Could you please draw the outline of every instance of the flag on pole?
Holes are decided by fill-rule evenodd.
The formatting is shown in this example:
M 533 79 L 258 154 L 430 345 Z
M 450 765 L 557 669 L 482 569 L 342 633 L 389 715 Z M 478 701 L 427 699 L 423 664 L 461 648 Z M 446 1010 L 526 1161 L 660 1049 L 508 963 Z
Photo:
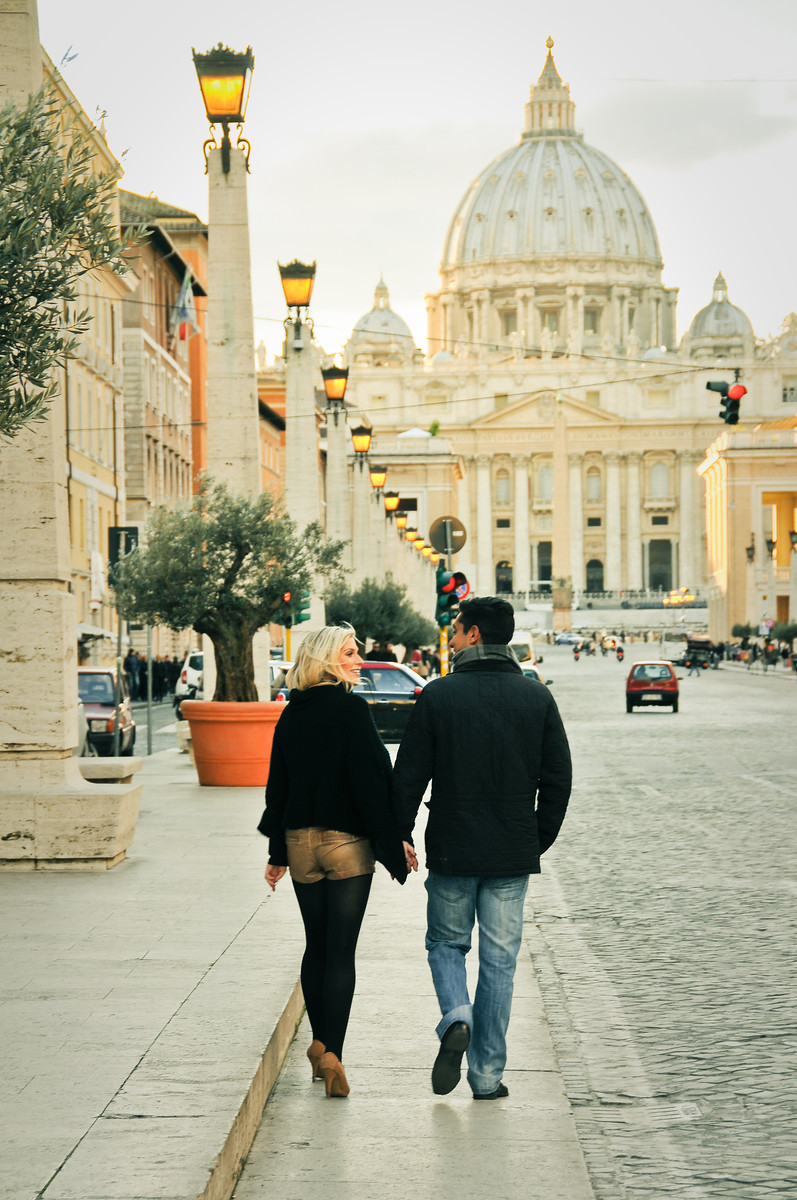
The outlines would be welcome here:
M 173 340 L 187 340 L 190 336 L 192 331 L 198 333 L 200 329 L 197 318 L 192 287 L 192 274 L 189 268 L 186 268 L 185 276 L 171 313 L 170 330 Z

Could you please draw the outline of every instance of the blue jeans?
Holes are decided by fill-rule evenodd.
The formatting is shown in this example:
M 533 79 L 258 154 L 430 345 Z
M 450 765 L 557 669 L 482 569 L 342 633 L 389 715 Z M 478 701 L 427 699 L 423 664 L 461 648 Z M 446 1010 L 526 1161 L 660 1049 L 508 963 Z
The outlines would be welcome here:
M 471 1029 L 471 1041 L 468 1053 L 468 1082 L 475 1093 L 491 1092 L 500 1084 L 506 1061 L 506 1033 L 509 1022 L 516 962 L 522 938 L 523 905 L 528 885 L 528 875 L 513 877 L 448 876 L 429 871 L 425 885 L 428 894 L 426 950 L 442 1015 L 436 1031 L 440 1039 L 453 1022 L 465 1021 Z M 479 972 L 475 997 L 472 1004 L 467 990 L 466 957 L 471 947 L 471 935 L 476 919 L 479 927 Z

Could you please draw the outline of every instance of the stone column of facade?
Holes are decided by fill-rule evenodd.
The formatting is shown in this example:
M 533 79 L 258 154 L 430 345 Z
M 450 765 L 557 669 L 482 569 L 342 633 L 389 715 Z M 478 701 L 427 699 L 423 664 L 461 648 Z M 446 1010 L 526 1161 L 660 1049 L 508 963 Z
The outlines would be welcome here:
M 315 387 L 318 374 L 317 360 L 310 329 L 302 323 L 298 334 L 294 325 L 289 326 L 284 345 L 286 368 L 285 377 L 286 387 L 285 460 L 284 500 L 287 513 L 296 523 L 300 532 L 311 522 L 320 521 L 320 478 L 317 443 Z M 314 588 L 311 596 L 310 621 L 298 629 L 299 638 L 322 627 L 325 621 L 323 600 Z
M 620 454 L 610 453 L 605 456 L 606 466 L 606 561 L 605 584 L 606 590 L 613 591 L 622 589 L 622 582 L 621 545 L 622 519 L 620 491 Z
M 476 561 L 474 555 L 474 548 L 476 540 L 470 501 L 470 487 L 472 475 L 476 461 L 474 457 L 468 457 L 466 461 L 466 468 L 461 477 L 457 482 L 457 515 L 466 529 L 466 540 L 464 548 L 457 556 L 458 569 L 462 571 L 471 582 L 472 587 L 476 577 Z
M 495 584 L 493 564 L 492 529 L 493 522 L 492 516 L 491 457 L 487 455 L 479 455 L 476 460 L 477 470 L 477 584 L 476 595 L 491 595 L 495 590 Z
M 518 592 L 527 592 L 530 582 L 530 538 L 529 515 L 529 494 L 528 481 L 529 461 L 527 455 L 513 456 L 514 475 L 514 568 L 513 591 Z
M 141 788 L 118 785 L 102 786 L 85 782 L 71 749 L 77 742 L 77 613 L 72 593 L 64 394 L 61 390 L 53 398 L 49 416 L 0 446 L 0 626 L 5 651 L 0 672 L 0 867 L 113 866 L 123 858 L 135 831 Z M 0 102 L 23 106 L 42 83 L 42 57 L 35 0 L 18 0 L 13 4 L 0 4 Z M 124 521 L 123 497 L 119 520 Z
M 441 325 L 442 349 L 449 352 L 453 352 L 454 344 L 453 315 L 454 296 L 448 294 L 444 294 L 441 298 Z
M 338 412 L 336 422 L 335 415 L 329 414 L 327 422 L 326 502 L 326 531 L 329 539 L 350 542 L 351 536 L 349 508 L 349 498 L 347 452 L 349 441 L 349 433 L 345 415 Z
M 696 587 L 699 583 L 696 566 L 695 545 L 695 488 L 696 484 L 695 453 L 691 450 L 678 453 L 680 467 L 679 510 L 680 539 L 679 544 L 678 571 L 676 586 Z
M 370 508 L 370 499 L 371 487 L 369 477 L 365 468 L 361 462 L 356 462 L 352 474 L 352 544 L 351 557 L 352 565 L 351 588 L 356 589 L 368 575 L 373 573 L 369 570 L 369 546 L 371 513 Z
M 584 522 L 582 488 L 582 464 L 583 454 L 571 452 L 568 456 L 569 474 L 570 557 L 570 573 L 574 591 L 579 593 L 583 592 L 585 585 L 584 542 L 583 535 Z
M 569 513 L 570 509 L 569 496 L 569 471 L 567 453 L 567 425 L 562 404 L 558 401 L 554 424 L 552 540 L 552 573 L 555 584 L 558 579 L 568 579 L 571 574 L 571 560 L 569 544 L 570 528 Z
M 641 527 L 640 454 L 636 452 L 626 454 L 627 473 L 626 527 L 627 539 L 627 564 L 626 587 L 631 590 L 641 590 L 643 586 Z

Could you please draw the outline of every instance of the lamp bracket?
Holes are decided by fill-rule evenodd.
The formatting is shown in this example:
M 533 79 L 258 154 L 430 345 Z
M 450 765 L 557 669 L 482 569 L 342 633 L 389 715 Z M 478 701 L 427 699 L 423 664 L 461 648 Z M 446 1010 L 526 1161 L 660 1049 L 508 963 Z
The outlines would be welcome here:
M 249 161 L 251 152 L 251 145 L 248 139 L 244 138 L 242 132 L 243 126 L 239 124 L 237 128 L 237 133 L 236 148 L 241 148 L 244 152 L 244 156 L 247 173 L 250 173 Z

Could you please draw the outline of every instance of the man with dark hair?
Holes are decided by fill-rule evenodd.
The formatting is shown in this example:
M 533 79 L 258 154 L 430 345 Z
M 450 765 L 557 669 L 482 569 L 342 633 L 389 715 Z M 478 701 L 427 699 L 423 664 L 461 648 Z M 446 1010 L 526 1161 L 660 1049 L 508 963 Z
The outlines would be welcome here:
M 508 643 L 515 629 L 512 605 L 497 596 L 463 601 L 450 637 L 453 673 L 428 683 L 418 697 L 396 760 L 393 797 L 400 826 L 410 832 L 429 781 L 432 785 L 426 836 L 427 881 L 427 954 L 442 1015 L 436 1031 L 442 1042 L 432 1072 L 433 1092 L 447 1095 L 460 1081 L 462 1054 L 468 1053 L 468 1081 L 476 1099 L 497 1099 L 509 1094 L 502 1081 L 515 968 L 522 937 L 523 905 L 530 875 L 540 872 L 540 855 L 552 845 L 562 825 L 571 789 L 571 759 L 566 735 L 554 700 L 545 685 L 525 677 Z M 475 922 L 479 925 L 479 978 L 473 1002 L 468 991 L 465 963 Z

